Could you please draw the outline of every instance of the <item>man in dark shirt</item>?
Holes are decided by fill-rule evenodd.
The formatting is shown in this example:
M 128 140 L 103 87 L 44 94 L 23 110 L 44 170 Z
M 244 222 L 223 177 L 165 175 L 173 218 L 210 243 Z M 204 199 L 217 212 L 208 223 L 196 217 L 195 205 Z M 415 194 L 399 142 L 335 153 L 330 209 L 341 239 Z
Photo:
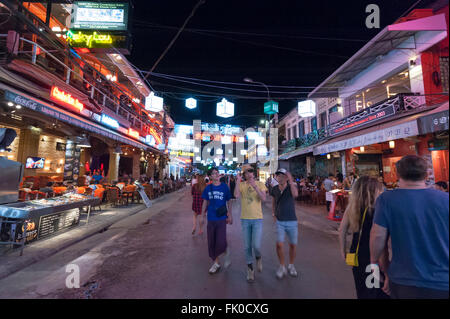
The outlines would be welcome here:
M 275 174 L 278 184 L 272 188 L 270 194 L 273 198 L 273 209 L 272 214 L 277 226 L 277 252 L 280 263 L 280 265 L 276 273 L 277 278 L 281 279 L 289 272 L 290 276 L 297 277 L 297 272 L 293 264 L 296 254 L 296 249 L 298 238 L 298 223 L 295 210 L 295 203 L 294 199 L 298 196 L 298 192 L 296 184 L 293 179 L 292 175 L 284 169 L 280 167 Z M 288 268 L 286 271 L 283 249 L 285 234 L 287 234 L 289 242 L 289 263 Z
M 384 192 L 377 198 L 370 238 L 371 267 L 374 272 L 379 268 L 387 274 L 383 289 L 386 293 L 390 293 L 392 298 L 407 299 L 435 299 L 447 299 L 449 291 L 449 197 L 446 193 L 427 187 L 426 183 L 428 163 L 422 158 L 414 155 L 407 155 L 396 163 L 397 173 L 399 177 L 399 189 Z M 392 255 L 391 261 L 380 258 L 387 243 L 389 237 L 391 237 Z

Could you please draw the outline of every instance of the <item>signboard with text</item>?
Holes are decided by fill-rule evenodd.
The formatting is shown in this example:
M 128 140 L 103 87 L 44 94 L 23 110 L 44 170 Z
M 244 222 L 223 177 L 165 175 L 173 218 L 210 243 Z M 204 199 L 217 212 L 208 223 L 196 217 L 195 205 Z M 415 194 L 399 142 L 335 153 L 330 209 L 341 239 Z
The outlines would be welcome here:
M 393 105 L 390 105 L 382 110 L 373 114 L 369 114 L 356 120 L 346 123 L 338 127 L 331 126 L 328 131 L 329 135 L 336 135 L 350 130 L 359 127 L 378 121 L 378 120 L 386 118 L 395 114 L 395 110 Z
M 320 145 L 314 148 L 313 154 L 316 155 L 329 153 L 353 148 L 368 145 L 409 137 L 418 135 L 418 126 L 416 120 L 397 125 L 391 127 L 361 135 L 351 138 L 331 143 Z
M 91 2 L 87 1 L 75 1 L 73 6 L 71 18 L 71 29 L 84 30 L 93 30 L 126 31 L 128 28 L 129 4 L 125 2 L 114 2 L 106 3 L 94 1 Z

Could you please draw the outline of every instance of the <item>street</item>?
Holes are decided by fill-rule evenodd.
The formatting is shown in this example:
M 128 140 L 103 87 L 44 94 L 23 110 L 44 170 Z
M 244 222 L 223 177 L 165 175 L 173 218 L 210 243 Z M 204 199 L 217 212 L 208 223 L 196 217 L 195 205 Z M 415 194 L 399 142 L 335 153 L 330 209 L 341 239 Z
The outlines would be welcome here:
M 246 270 L 240 221 L 240 201 L 234 201 L 233 206 L 234 223 L 227 230 L 228 242 L 231 248 L 231 266 L 214 275 L 207 273 L 211 263 L 207 252 L 206 229 L 203 235 L 191 235 L 192 221 L 190 186 L 178 192 L 170 195 L 168 199 L 156 204 L 152 207 L 111 226 L 107 231 L 100 233 L 67 248 L 52 256 L 0 281 L 0 298 L 169 298 L 197 298 L 208 299 L 229 298 L 252 299 L 267 298 L 271 299 L 332 298 L 355 298 L 354 284 L 351 269 L 345 265 L 339 254 L 337 237 L 305 226 L 300 226 L 298 251 L 295 265 L 299 273 L 297 278 L 288 277 L 278 280 L 275 275 L 278 264 L 275 248 L 276 234 L 270 210 L 270 200 L 263 207 L 264 223 L 262 248 L 263 258 L 263 273 L 255 273 L 256 281 L 250 284 L 246 282 Z M 65 289 L 67 275 L 66 268 L 70 263 L 80 267 L 80 288 Z M 287 244 L 284 249 L 287 255 Z

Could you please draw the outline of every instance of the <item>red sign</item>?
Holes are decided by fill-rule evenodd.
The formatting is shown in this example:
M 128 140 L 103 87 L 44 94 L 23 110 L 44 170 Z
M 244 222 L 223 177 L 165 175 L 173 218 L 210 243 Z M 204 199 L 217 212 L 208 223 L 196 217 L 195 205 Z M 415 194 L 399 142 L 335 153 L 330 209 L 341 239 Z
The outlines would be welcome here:
M 84 107 L 84 106 L 78 99 L 74 98 L 71 94 L 67 93 L 55 86 L 53 86 L 51 90 L 51 92 L 50 96 L 55 99 L 61 102 L 63 102 L 69 105 L 74 107 L 80 111 L 81 112 Z
M 137 139 L 139 139 L 139 132 L 136 131 L 130 128 L 128 130 L 128 135 L 129 135 Z

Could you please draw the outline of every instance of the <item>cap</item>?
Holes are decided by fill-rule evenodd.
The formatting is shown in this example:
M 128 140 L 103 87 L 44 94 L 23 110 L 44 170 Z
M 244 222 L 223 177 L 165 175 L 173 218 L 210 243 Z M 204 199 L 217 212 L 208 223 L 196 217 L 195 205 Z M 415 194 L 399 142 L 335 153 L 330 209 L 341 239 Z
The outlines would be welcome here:
M 278 174 L 282 174 L 287 175 L 287 170 L 283 168 L 278 169 L 275 173 L 276 175 Z

